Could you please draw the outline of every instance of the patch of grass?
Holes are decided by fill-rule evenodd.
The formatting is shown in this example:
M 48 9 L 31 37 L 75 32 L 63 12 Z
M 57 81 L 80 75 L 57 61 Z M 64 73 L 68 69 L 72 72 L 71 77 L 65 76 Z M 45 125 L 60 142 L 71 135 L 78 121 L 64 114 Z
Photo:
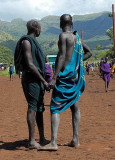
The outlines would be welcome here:
M 97 76 L 97 74 L 95 73 L 93 73 L 92 76 L 93 77 Z
M 9 70 L 7 69 L 8 70 L 0 71 L 0 75 L 3 76 L 9 76 Z
M 5 71 L 0 71 L 0 75 L 3 76 L 9 76 L 9 71 L 7 70 L 3 70 Z
M 8 70 L 0 71 L 0 76 L 9 76 L 9 70 L 7 69 Z M 14 77 L 16 74 L 17 73 L 14 73 Z

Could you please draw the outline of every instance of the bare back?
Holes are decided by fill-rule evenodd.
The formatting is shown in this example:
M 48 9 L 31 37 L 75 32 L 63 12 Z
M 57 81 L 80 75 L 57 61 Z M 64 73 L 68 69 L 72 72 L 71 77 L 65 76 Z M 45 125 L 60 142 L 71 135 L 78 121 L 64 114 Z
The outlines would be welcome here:
M 71 32 L 64 32 L 62 33 L 61 33 L 58 44 L 59 52 L 59 54 L 64 54 L 65 56 L 65 60 L 64 64 L 62 68 L 63 71 L 66 66 L 70 61 L 72 57 L 73 52 L 76 41 L 76 36 Z

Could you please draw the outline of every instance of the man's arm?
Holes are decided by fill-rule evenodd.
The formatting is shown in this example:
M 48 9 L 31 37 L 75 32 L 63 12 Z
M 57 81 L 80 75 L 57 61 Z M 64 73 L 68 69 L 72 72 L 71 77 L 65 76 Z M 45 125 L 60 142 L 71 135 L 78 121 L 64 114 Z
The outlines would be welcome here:
M 29 41 L 28 40 L 24 40 L 22 44 L 23 53 L 24 55 L 25 61 L 30 71 L 41 81 L 42 81 L 46 88 L 48 87 L 48 84 L 45 80 L 41 74 L 37 69 L 35 65 L 33 63 L 33 59 L 31 51 L 31 45 Z
M 84 43 L 82 43 L 83 48 L 84 52 L 84 54 L 83 61 L 84 61 L 91 57 L 92 55 L 90 48 Z
M 57 77 L 62 68 L 63 68 L 65 60 L 66 54 L 66 38 L 65 34 L 61 33 L 63 34 L 60 34 L 59 39 L 59 45 L 58 46 L 59 50 L 57 58 L 59 58 L 57 60 L 55 72 L 51 82 L 50 83 L 50 87 L 53 88 L 56 82 Z

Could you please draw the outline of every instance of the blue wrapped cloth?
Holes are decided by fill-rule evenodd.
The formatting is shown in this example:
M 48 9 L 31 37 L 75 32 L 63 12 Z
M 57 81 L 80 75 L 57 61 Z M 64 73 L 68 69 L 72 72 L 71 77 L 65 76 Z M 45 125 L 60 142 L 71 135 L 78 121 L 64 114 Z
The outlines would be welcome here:
M 51 113 L 59 113 L 64 111 L 68 108 L 72 106 L 76 101 L 78 101 L 84 90 L 86 86 L 85 77 L 85 71 L 83 67 L 83 59 L 84 53 L 80 38 L 78 34 L 76 34 L 76 42 L 73 53 L 71 60 L 67 65 L 64 70 L 63 72 L 60 72 L 53 90 L 52 97 L 51 101 L 50 108 Z
M 9 69 L 9 73 L 12 74 L 14 74 L 14 66 L 12 65 L 10 65 Z

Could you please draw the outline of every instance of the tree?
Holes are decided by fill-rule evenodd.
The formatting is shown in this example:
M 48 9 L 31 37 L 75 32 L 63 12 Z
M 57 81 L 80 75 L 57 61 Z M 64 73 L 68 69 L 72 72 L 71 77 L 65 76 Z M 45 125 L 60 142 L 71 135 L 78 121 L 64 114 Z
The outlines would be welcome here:
M 113 17 L 113 14 L 110 12 L 108 15 L 108 17 Z
M 107 56 L 111 58 L 115 57 L 114 56 L 114 51 L 113 42 L 111 47 L 107 52 Z M 114 36 L 113 38 L 113 27 L 112 27 L 106 31 L 106 34 L 109 36 L 110 40 L 113 40 Z M 113 14 L 111 13 L 110 12 L 108 16 L 110 17 L 113 17 Z
M 0 46 L 0 63 L 9 63 L 7 64 L 13 63 L 13 56 L 10 54 L 12 53 L 11 50 L 6 47 L 2 46 Z
M 99 43 L 96 47 L 97 50 L 101 50 L 101 48 L 102 48 L 100 44 Z
M 106 31 L 107 37 L 108 35 L 111 41 L 113 38 L 113 27 L 112 27 Z

